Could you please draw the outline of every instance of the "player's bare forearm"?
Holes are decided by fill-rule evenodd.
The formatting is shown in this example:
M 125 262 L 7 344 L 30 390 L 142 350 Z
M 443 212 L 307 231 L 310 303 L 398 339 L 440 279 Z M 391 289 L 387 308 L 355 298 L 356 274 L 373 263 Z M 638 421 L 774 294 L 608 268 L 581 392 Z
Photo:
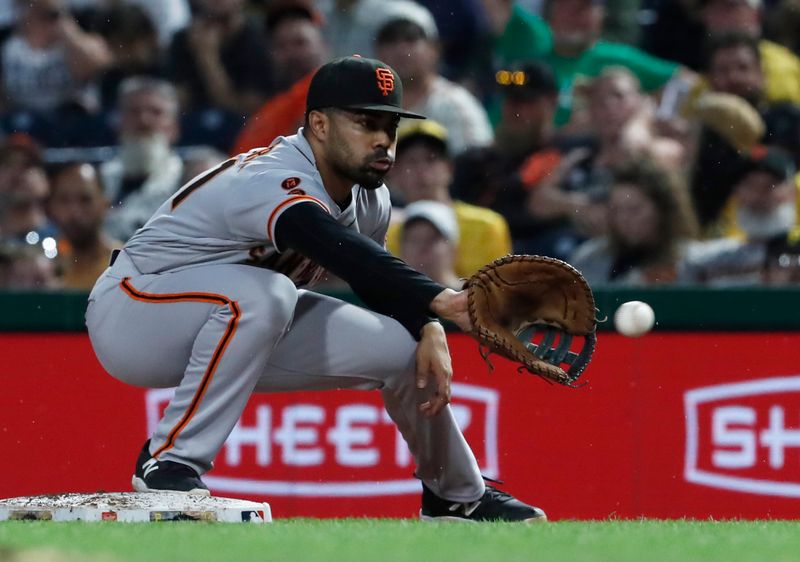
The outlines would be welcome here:
M 472 329 L 469 317 L 468 308 L 467 291 L 455 291 L 451 289 L 445 289 L 434 298 L 430 305 L 430 310 L 441 319 L 449 321 L 455 324 L 463 331 L 468 332 Z
M 416 350 L 416 385 L 420 390 L 427 389 L 426 399 L 420 406 L 420 411 L 428 417 L 436 416 L 450 401 L 451 392 L 450 383 L 452 376 L 452 365 L 444 329 L 438 322 L 430 322 L 421 329 L 421 338 Z

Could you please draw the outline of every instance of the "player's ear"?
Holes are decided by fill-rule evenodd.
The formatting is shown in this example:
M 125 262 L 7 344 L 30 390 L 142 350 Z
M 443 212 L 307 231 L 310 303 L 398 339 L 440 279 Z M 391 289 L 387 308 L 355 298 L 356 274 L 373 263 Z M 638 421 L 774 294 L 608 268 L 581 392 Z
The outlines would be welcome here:
M 328 136 L 330 127 L 330 117 L 327 112 L 319 110 L 312 110 L 307 116 L 307 126 L 311 134 L 318 140 L 322 141 Z

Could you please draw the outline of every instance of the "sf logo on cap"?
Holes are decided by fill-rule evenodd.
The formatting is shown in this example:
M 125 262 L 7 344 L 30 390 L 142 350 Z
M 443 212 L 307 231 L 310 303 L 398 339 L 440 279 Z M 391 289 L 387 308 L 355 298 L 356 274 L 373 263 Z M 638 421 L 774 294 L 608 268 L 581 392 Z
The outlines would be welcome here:
M 391 70 L 387 68 L 378 68 L 376 71 L 378 88 L 380 89 L 384 96 L 386 96 L 394 90 L 394 76 Z

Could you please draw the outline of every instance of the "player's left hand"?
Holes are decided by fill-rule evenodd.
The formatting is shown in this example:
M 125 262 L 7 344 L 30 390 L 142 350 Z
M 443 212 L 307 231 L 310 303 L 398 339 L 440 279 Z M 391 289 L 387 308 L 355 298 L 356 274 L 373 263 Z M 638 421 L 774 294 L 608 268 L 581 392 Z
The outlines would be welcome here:
M 420 405 L 420 411 L 428 417 L 432 417 L 438 414 L 450 401 L 451 394 L 450 383 L 452 376 L 452 365 L 444 329 L 438 322 L 430 322 L 422 328 L 420 341 L 417 347 L 416 356 L 416 387 L 421 390 L 426 389 L 427 400 Z

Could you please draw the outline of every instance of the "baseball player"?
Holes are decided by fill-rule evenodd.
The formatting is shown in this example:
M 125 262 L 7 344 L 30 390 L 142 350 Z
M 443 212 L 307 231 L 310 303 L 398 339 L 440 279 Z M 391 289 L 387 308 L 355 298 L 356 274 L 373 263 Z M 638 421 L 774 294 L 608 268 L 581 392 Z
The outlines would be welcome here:
M 383 245 L 389 221 L 390 197 L 382 179 L 392 165 L 396 127 L 401 117 L 424 118 L 402 110 L 402 84 L 394 70 L 377 60 L 348 56 L 323 65 L 310 83 L 305 124 L 295 135 L 277 138 L 270 146 L 238 155 L 193 179 L 160 207 L 154 215 L 116 254 L 90 294 L 87 321 L 91 343 L 103 367 L 117 379 L 141 387 L 178 387 L 153 435 L 145 444 L 136 463 L 133 486 L 136 491 L 167 490 L 209 495 L 200 475 L 209 470 L 252 393 L 347 388 L 381 390 L 386 409 L 411 449 L 422 486 L 422 519 L 544 521 L 545 513 L 483 483 L 476 461 L 448 407 L 452 369 L 444 331 L 437 317 L 469 330 L 465 293 L 443 288 L 385 251 Z M 321 277 L 326 269 L 347 281 L 370 310 L 303 289 Z

